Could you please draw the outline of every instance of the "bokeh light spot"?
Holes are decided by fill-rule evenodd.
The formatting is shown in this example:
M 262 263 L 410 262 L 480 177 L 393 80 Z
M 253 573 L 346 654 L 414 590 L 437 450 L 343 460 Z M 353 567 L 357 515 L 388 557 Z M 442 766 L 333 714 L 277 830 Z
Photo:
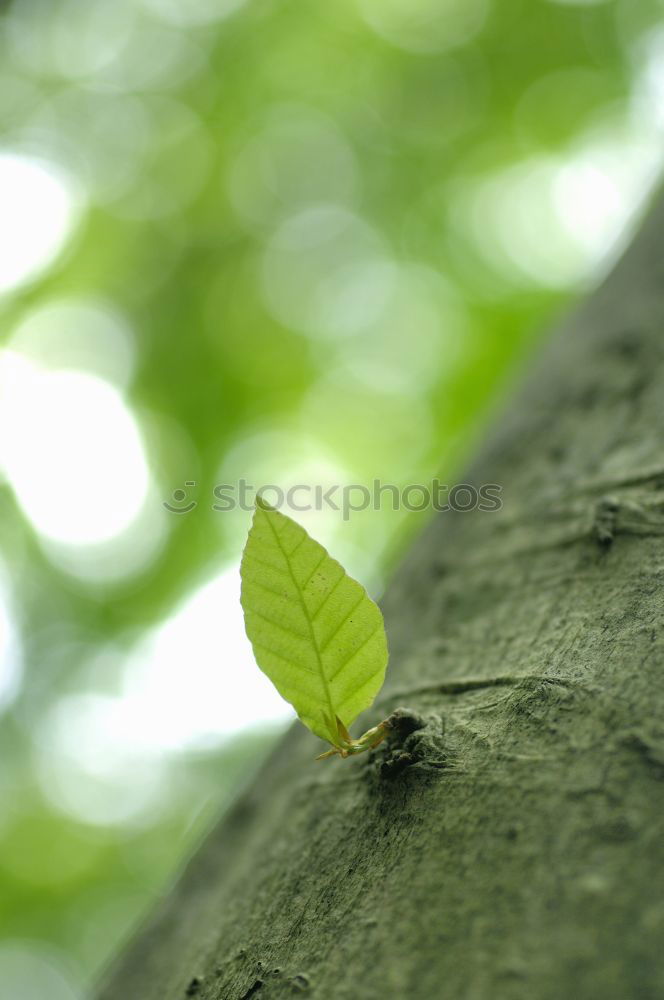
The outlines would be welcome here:
M 140 107 L 149 120 L 148 148 L 140 166 L 140 171 L 112 207 L 113 213 L 123 218 L 141 220 L 162 218 L 180 212 L 196 198 L 207 178 L 215 154 L 211 137 L 199 116 L 186 103 L 158 95 L 143 97 Z M 182 169 L 182 162 L 186 162 L 186 169 Z
M 119 699 L 93 694 L 68 696 L 55 705 L 44 725 L 43 750 L 38 760 L 39 777 L 44 796 L 54 808 L 81 823 L 97 826 L 134 825 L 139 827 L 158 823 L 166 804 L 164 800 L 168 788 L 164 762 L 155 757 L 149 759 L 131 753 L 131 747 L 122 745 L 124 731 L 118 718 L 122 706 Z
M 611 255 L 622 233 L 651 189 L 664 158 L 664 151 L 654 136 L 611 123 L 600 128 L 590 129 L 576 140 L 565 156 L 538 156 L 507 167 L 479 180 L 461 182 L 455 200 L 462 227 L 485 262 L 510 284 L 561 288 L 580 285 L 591 280 L 604 260 Z
M 233 567 L 200 588 L 161 626 L 150 635 L 126 667 L 124 731 L 118 734 L 125 746 L 140 748 L 146 752 L 177 751 L 213 746 L 251 725 L 278 722 L 292 717 L 292 711 L 257 666 L 245 632 L 240 600 L 240 581 L 238 568 Z
M 8 939 L 0 944 L 0 980 L 4 996 L 10 1000 L 83 1000 L 83 991 L 66 968 L 64 954 L 38 941 Z
M 0 712 L 12 703 L 19 689 L 22 672 L 20 642 L 15 625 L 7 586 L 4 577 L 4 571 L 0 566 Z
M 2 239 L 0 243 L 0 294 L 38 275 L 55 259 L 63 247 L 72 230 L 74 222 L 74 198 L 71 189 L 54 167 L 45 163 L 12 153 L 0 153 L 0 216 L 2 228 Z
M 40 534 L 55 541 L 83 545 L 104 541 L 123 532 L 136 517 L 146 496 L 149 482 L 147 463 L 136 422 L 117 390 L 99 377 L 76 371 L 44 371 L 19 354 L 6 350 L 0 356 L 0 423 L 4 432 L 0 448 L 0 462 L 26 515 Z
M 352 471 L 314 434 L 302 429 L 297 420 L 279 422 L 271 421 L 269 425 L 259 424 L 248 428 L 245 436 L 224 455 L 217 477 L 219 484 L 236 484 L 242 479 L 255 489 L 269 484 L 279 486 L 285 493 L 283 511 L 298 520 L 316 539 L 329 546 L 343 559 L 342 550 L 348 542 L 347 532 L 343 530 L 339 516 L 333 509 L 320 505 L 322 509 L 298 510 L 289 506 L 287 492 L 289 488 L 298 484 L 307 485 L 310 489 L 307 497 L 292 495 L 298 507 L 308 506 L 310 500 L 313 509 L 313 489 L 317 484 L 323 493 L 335 484 L 343 484 L 352 480 Z M 218 516 L 222 521 L 226 536 L 230 537 L 239 557 L 252 512 L 238 506 L 235 510 L 219 512 Z M 248 498 L 249 504 L 253 503 L 253 493 Z
M 109 586 L 123 584 L 127 579 L 143 572 L 156 560 L 168 538 L 169 523 L 155 486 L 151 484 L 141 507 L 135 517 L 120 533 L 102 541 L 83 544 L 76 542 L 60 542 L 43 536 L 40 540 L 42 549 L 51 563 L 78 580 L 81 590 L 89 594 L 93 593 L 96 585 L 106 594 Z
M 396 46 L 410 51 L 428 53 L 454 48 L 469 42 L 481 29 L 486 19 L 489 8 L 489 0 L 358 0 L 360 10 L 365 20 L 375 32 Z
M 157 126 L 144 101 L 131 94 L 111 94 L 84 86 L 67 86 L 56 91 L 38 105 L 29 120 L 29 130 L 39 136 L 39 145 L 60 162 L 66 164 L 69 171 L 80 180 L 91 201 L 102 202 L 119 197 L 130 187 L 145 166 L 156 139 Z
M 42 367 L 50 369 L 80 369 L 104 378 L 121 388 L 126 387 L 132 377 L 135 361 L 135 345 L 132 333 L 126 320 L 114 306 L 101 300 L 72 298 L 48 301 L 25 316 L 12 333 L 8 347 Z
M 363 329 L 378 316 L 388 296 L 393 270 L 380 235 L 359 217 L 336 205 L 317 205 L 299 213 L 282 224 L 266 248 L 262 264 L 263 285 L 268 306 L 276 317 L 285 325 L 311 336 L 333 339 L 354 334 Z
M 228 188 L 233 205 L 239 216 L 252 227 L 275 223 L 309 204 L 324 202 L 334 202 L 349 205 L 355 201 L 358 184 L 357 167 L 353 151 L 336 124 L 321 113 L 304 106 L 288 105 L 273 107 L 259 129 L 254 133 L 237 154 L 229 174 Z
M 432 419 L 426 397 L 415 397 L 381 388 L 370 391 L 366 384 L 349 378 L 342 367 L 332 370 L 312 386 L 303 403 L 300 415 L 303 427 L 315 427 L 317 435 L 323 446 L 335 453 L 343 454 L 348 463 L 364 470 L 364 478 L 378 477 L 395 483 L 415 474 L 422 456 L 431 445 Z M 378 519 L 369 511 L 370 519 Z
M 233 567 L 200 588 L 177 609 L 171 617 L 145 637 L 123 665 L 121 689 L 116 695 L 90 691 L 63 696 L 52 708 L 39 732 L 41 782 L 45 794 L 55 807 L 88 824 L 144 824 L 157 822 L 161 811 L 167 808 L 167 765 L 169 755 L 212 750 L 251 726 L 272 725 L 278 731 L 294 714 L 256 664 L 245 631 L 239 598 L 240 582 L 238 567 Z
M 353 378 L 364 383 L 372 390 L 413 394 L 419 397 L 432 384 L 449 372 L 462 348 L 466 331 L 465 313 L 455 289 L 441 274 L 426 266 L 410 262 L 392 268 L 388 293 L 379 315 L 359 336 L 344 342 L 338 354 L 339 366 L 348 370 Z
M 189 0 L 185 3 L 180 0 L 142 0 L 143 4 L 150 10 L 173 24 L 185 26 L 192 25 L 207 24 L 224 19 L 234 13 L 245 4 L 248 0 Z
M 664 127 L 664 27 L 658 27 L 647 32 L 635 47 L 634 56 L 636 78 L 632 96 L 634 116 L 637 122 L 641 122 L 644 129 L 661 131 Z

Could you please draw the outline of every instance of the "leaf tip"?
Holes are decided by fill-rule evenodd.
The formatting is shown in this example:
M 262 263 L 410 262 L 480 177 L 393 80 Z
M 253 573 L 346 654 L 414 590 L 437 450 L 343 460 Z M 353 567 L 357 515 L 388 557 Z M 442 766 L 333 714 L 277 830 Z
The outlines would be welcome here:
M 276 508 L 271 505 L 262 497 L 260 493 L 257 493 L 255 499 L 254 505 L 256 510 L 261 510 L 265 512 L 275 512 Z

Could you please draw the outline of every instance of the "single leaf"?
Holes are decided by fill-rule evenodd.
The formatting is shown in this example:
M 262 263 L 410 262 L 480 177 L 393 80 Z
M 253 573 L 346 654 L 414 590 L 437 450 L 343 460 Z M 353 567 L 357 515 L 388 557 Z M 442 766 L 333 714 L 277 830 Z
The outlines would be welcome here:
M 292 704 L 302 722 L 319 737 L 339 747 L 349 726 L 362 711 L 369 707 L 383 684 L 388 654 L 382 613 L 359 583 L 346 574 L 342 566 L 297 523 L 258 499 L 241 566 L 242 588 L 241 597 L 246 629 L 258 664 L 284 698 Z

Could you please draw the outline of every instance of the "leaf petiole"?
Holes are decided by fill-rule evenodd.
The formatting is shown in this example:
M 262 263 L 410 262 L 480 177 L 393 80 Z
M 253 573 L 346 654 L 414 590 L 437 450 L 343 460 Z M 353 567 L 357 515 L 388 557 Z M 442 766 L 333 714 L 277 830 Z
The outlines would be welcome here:
M 356 740 L 351 737 L 349 731 L 337 716 L 335 720 L 335 725 L 331 728 L 337 732 L 337 742 L 333 744 L 331 749 L 317 756 L 315 760 L 322 760 L 337 755 L 344 758 L 362 753 L 375 748 L 386 738 L 390 725 L 389 720 L 385 720 L 368 730 Z

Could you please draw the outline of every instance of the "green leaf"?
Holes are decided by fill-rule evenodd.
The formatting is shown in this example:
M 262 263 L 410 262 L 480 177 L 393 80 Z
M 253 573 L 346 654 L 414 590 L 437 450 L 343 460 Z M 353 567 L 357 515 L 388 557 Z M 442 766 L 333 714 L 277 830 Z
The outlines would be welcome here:
M 382 613 L 359 583 L 346 574 L 342 566 L 297 523 L 258 499 L 241 566 L 242 588 L 241 597 L 246 629 L 258 664 L 284 698 L 292 704 L 302 722 L 319 737 L 336 747 L 347 746 L 343 732 L 364 709 L 369 707 L 383 684 L 388 654 Z

